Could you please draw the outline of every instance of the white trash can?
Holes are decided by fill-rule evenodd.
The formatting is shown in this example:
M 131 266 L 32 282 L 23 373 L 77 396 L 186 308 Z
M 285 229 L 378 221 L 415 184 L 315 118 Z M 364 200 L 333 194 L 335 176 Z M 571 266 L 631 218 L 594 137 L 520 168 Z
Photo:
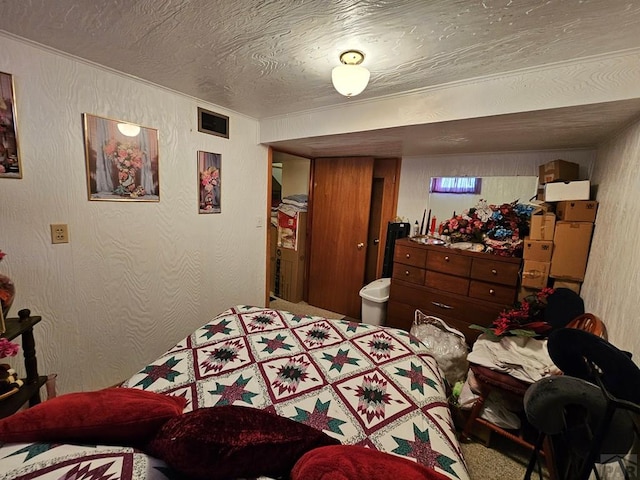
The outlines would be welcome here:
M 389 296 L 391 278 L 382 278 L 374 281 L 363 287 L 359 293 L 362 299 L 362 322 L 366 324 L 375 325 L 384 325 L 386 318 L 386 306 Z

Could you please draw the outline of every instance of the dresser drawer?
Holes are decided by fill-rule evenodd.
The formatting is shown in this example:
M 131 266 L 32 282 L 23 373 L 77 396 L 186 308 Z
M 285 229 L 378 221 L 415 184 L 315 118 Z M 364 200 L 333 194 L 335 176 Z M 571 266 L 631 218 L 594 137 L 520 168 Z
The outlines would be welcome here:
M 414 321 L 416 308 L 424 314 L 434 316 L 441 319 L 450 326 L 462 332 L 465 336 L 467 343 L 471 345 L 482 332 L 478 330 L 470 328 L 470 325 L 475 324 L 485 326 L 490 325 L 497 317 L 500 312 L 495 306 L 488 309 L 481 307 L 476 309 L 476 314 L 472 317 L 467 317 L 463 320 L 458 317 L 451 311 L 444 310 L 436 306 L 425 306 L 418 308 L 414 305 L 410 304 L 402 303 L 390 300 L 387 309 L 387 317 L 385 325 L 409 331 Z
M 396 244 L 394 251 L 394 263 L 398 263 L 415 266 L 415 267 L 424 268 L 426 263 L 427 251 L 423 249 L 408 246 L 400 244 Z
M 394 263 L 393 267 L 393 271 L 392 278 L 402 280 L 408 282 L 414 283 L 419 285 L 423 285 L 425 280 L 425 269 L 409 265 L 397 263 Z
M 466 251 L 438 246 L 417 244 L 406 237 L 396 241 L 390 294 L 387 305 L 387 325 L 409 330 L 412 324 L 415 310 L 437 317 L 463 332 L 470 344 L 481 332 L 470 328 L 472 324 L 487 326 L 497 319 L 500 313 L 514 304 L 518 288 L 521 259 L 498 256 L 479 252 Z
M 416 308 L 411 305 L 390 301 L 387 310 L 387 320 L 384 326 L 398 328 L 409 332 L 414 323 Z M 447 325 L 460 331 L 464 334 L 467 341 L 470 345 L 482 331 L 469 328 L 470 323 L 465 322 L 455 318 L 427 309 L 418 309 L 424 314 L 437 317 L 444 321 Z
M 439 251 L 432 250 L 428 251 L 426 262 L 427 269 L 459 276 L 468 277 L 470 272 L 472 259 L 468 257 L 457 254 L 457 252 L 450 252 L 446 249 L 443 248 L 442 251 L 438 250 Z
M 468 293 L 470 281 L 467 278 L 455 276 L 429 270 L 426 272 L 424 284 L 428 287 L 447 292 L 455 293 L 461 295 L 467 295 Z
M 409 305 L 414 309 L 419 309 L 425 313 L 443 318 L 455 318 L 463 322 L 488 325 L 496 319 L 498 315 L 510 302 L 500 305 L 453 294 L 435 291 L 431 289 L 394 280 L 391 285 L 389 302 L 393 301 Z
M 509 263 L 498 261 L 491 259 L 480 259 L 474 258 L 472 262 L 471 271 L 471 278 L 484 281 L 506 285 L 516 286 L 518 283 L 520 267 L 520 263 Z
M 469 297 L 502 304 L 505 305 L 510 305 L 515 301 L 516 291 L 513 287 L 472 280 L 469 287 Z

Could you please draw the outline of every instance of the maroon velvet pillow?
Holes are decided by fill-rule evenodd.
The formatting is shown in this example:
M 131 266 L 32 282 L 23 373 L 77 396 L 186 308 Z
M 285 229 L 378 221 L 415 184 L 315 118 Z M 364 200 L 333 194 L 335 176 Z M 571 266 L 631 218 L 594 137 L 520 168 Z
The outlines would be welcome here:
M 163 460 L 179 473 L 190 478 L 211 480 L 262 476 L 276 477 L 288 475 L 296 461 L 306 452 L 315 448 L 328 445 L 339 445 L 339 441 L 312 427 L 260 409 L 235 405 L 201 408 L 167 421 L 147 447 L 148 453 Z
M 181 414 L 186 404 L 186 399 L 137 389 L 114 387 L 96 391 L 73 393 L 62 395 L 15 414 L 0 421 L 0 442 L 73 442 L 120 445 L 127 446 L 142 445 L 151 439 L 166 421 Z
M 448 480 L 449 478 L 433 469 L 403 457 L 364 447 L 348 445 L 322 447 L 311 451 L 302 456 L 292 469 L 290 480 L 358 480 L 365 479 L 388 480 Z

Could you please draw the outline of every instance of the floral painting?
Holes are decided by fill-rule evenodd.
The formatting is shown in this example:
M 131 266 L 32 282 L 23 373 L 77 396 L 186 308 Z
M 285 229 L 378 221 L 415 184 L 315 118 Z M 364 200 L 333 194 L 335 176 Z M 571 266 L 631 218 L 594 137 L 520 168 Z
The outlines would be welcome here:
M 122 121 L 104 118 L 84 113 L 85 154 L 86 158 L 89 200 L 159 201 L 158 140 L 157 130 Z
M 198 172 L 199 209 L 199 213 L 204 214 L 217 213 L 221 213 L 221 154 L 198 151 Z
M 22 172 L 18 147 L 14 92 L 12 75 L 0 72 L 0 178 L 22 178 Z

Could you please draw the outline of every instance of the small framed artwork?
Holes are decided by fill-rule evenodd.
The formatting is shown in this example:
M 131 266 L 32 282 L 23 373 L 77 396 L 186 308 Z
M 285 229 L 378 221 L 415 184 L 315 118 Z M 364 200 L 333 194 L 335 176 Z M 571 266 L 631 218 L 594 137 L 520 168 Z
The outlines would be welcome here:
M 90 200 L 158 202 L 160 198 L 159 183 L 159 174 L 158 131 L 152 128 L 144 127 L 129 122 L 105 118 L 83 113 L 88 194 Z
M 199 202 L 199 213 L 204 214 L 221 213 L 221 154 L 198 151 L 198 180 Z
M 13 81 L 12 75 L 6 73 L 0 72 L 0 178 L 22 178 L 22 171 L 18 146 L 18 137 L 17 133 L 15 103 Z

